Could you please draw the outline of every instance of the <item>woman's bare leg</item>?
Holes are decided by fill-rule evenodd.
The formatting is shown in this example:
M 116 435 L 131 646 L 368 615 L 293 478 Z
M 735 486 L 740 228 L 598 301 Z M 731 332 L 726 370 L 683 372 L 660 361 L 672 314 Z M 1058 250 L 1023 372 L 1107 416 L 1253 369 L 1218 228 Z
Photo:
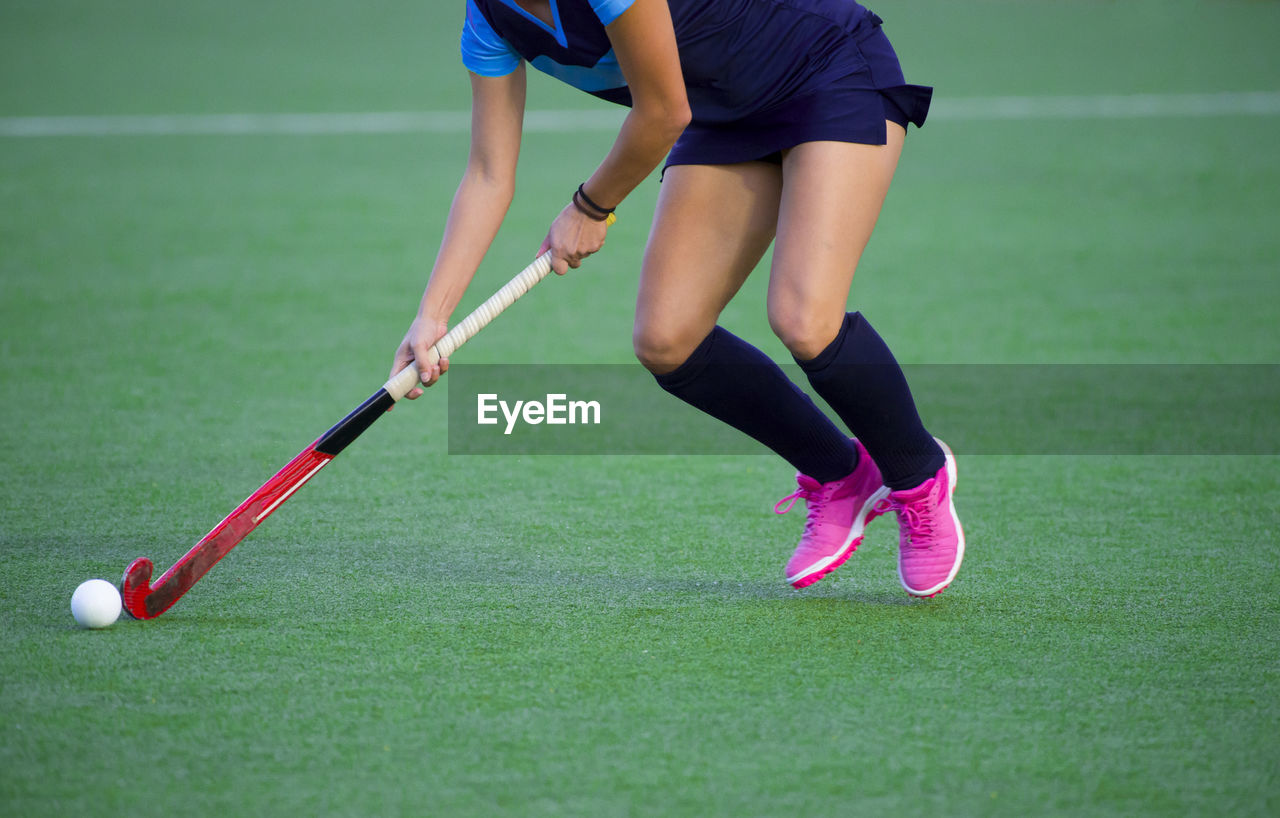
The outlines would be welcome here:
M 768 297 L 769 322 L 777 335 L 797 359 L 813 359 L 835 338 L 846 315 L 846 305 L 856 267 L 875 227 L 902 150 L 906 130 L 889 121 L 887 145 L 878 146 L 838 142 L 809 142 L 790 149 L 784 161 L 784 182 Z
M 782 185 L 781 169 L 774 165 L 759 162 L 717 166 L 677 165 L 666 170 L 643 263 L 633 337 L 636 356 L 654 374 L 674 371 L 712 330 L 724 306 L 735 295 L 773 240 Z
M 849 474 L 856 456 L 852 443 L 764 353 L 715 324 L 721 311 L 759 261 L 773 237 L 782 182 L 781 169 L 763 162 L 720 166 L 674 166 L 667 171 L 642 272 L 634 337 L 635 353 L 666 391 L 759 441 L 805 473 L 829 482 Z

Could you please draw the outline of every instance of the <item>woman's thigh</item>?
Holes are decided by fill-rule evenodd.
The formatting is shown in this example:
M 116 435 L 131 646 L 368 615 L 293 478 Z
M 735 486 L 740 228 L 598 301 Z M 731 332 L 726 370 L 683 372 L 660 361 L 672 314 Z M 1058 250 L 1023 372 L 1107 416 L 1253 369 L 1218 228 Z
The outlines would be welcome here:
M 724 306 L 734 296 L 773 240 L 782 186 L 782 172 L 778 166 L 760 161 L 730 165 L 675 165 L 666 170 L 643 263 L 637 305 L 634 338 L 635 352 L 645 366 L 657 373 L 675 370 L 713 329 Z
M 900 126 L 888 121 L 888 144 L 874 145 L 839 142 L 810 142 L 787 151 L 783 167 L 784 178 L 768 296 L 769 318 L 774 331 L 795 356 L 804 360 L 816 356 L 834 339 L 844 319 L 849 292 L 858 261 L 871 236 L 901 154 L 906 131 Z

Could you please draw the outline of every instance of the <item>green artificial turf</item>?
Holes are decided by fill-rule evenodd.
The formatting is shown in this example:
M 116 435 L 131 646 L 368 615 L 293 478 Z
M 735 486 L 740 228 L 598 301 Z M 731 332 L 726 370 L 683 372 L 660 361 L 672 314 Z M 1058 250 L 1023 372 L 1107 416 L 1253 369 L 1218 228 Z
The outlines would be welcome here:
M 770 512 L 792 485 L 789 469 L 770 456 L 448 456 L 447 384 L 380 421 L 161 618 L 89 633 L 74 627 L 67 601 L 84 578 L 115 578 L 138 555 L 164 569 L 270 474 L 379 385 L 420 294 L 467 147 L 465 133 L 0 137 L 0 815 L 272 815 L 1273 815 L 1280 811 L 1280 474 L 1276 455 L 1083 456 L 961 452 L 958 502 L 970 547 L 955 586 L 931 602 L 908 599 L 897 583 L 893 521 L 879 520 L 843 569 L 798 593 L 781 576 L 802 519 Z M 852 296 L 908 364 L 1276 364 L 1279 360 L 1280 115 L 986 121 L 939 117 L 914 134 Z M 98 3 L 45 0 L 0 6 L 0 116 L 465 110 L 467 82 L 454 57 L 461 4 L 360 3 Z M 913 80 L 936 84 L 939 98 L 1280 91 L 1280 5 L 1255 2 L 929 2 L 877 4 Z M 453 363 L 627 363 L 635 278 L 657 179 L 626 201 L 606 250 L 568 278 L 548 280 L 459 352 Z M 527 134 L 517 202 L 463 309 L 471 307 L 529 260 L 552 216 L 611 144 L 606 130 Z M 785 361 L 763 315 L 764 275 L 756 275 L 725 314 L 725 324 Z M 593 107 L 590 101 L 534 80 L 530 108 Z M 925 419 L 946 438 L 946 416 Z

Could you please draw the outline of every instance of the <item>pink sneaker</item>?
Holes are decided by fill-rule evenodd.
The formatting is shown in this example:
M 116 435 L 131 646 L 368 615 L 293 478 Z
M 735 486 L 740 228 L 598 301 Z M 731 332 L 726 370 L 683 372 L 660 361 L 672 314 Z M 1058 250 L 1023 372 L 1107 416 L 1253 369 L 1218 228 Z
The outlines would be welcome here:
M 964 555 L 965 538 L 953 501 L 957 472 L 955 457 L 949 448 L 939 440 L 945 456 L 945 464 L 935 476 L 916 488 L 892 492 L 878 504 L 877 512 L 896 511 L 900 528 L 899 571 L 901 583 L 909 594 L 919 597 L 932 597 L 948 587 L 958 572 Z
M 878 468 L 862 444 L 855 439 L 854 443 L 858 451 L 858 465 L 852 473 L 843 479 L 823 484 L 805 474 L 797 474 L 798 490 L 775 504 L 775 513 L 784 514 L 794 506 L 796 499 L 805 499 L 807 507 L 807 520 L 797 548 L 786 566 L 787 582 L 796 588 L 803 588 L 818 581 L 841 565 L 854 552 L 861 541 L 867 523 L 887 510 L 878 508 L 889 494 Z

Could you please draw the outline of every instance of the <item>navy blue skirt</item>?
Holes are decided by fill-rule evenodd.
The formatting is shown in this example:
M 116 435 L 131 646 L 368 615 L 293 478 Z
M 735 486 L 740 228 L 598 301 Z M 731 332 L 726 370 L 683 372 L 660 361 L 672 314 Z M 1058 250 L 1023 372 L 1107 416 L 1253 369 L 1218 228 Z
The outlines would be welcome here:
M 727 123 L 691 123 L 678 140 L 667 158 L 666 166 L 688 164 L 730 164 L 757 160 L 781 162 L 781 151 L 811 141 L 835 141 L 880 145 L 887 142 L 886 119 L 905 127 L 911 122 L 920 128 L 925 122 L 932 97 L 932 87 L 906 84 L 896 53 L 880 26 L 880 19 L 872 15 L 867 26 L 850 39 L 846 47 L 857 49 L 861 57 L 857 71 L 825 82 L 818 88 Z

